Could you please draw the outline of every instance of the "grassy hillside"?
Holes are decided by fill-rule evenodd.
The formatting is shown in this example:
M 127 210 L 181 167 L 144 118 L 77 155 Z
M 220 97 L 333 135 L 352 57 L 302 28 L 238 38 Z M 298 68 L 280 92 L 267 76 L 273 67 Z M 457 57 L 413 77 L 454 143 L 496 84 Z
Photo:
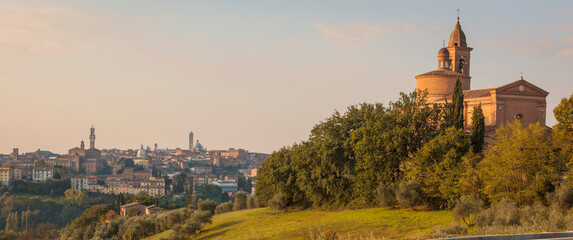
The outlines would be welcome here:
M 452 216 L 450 211 L 413 211 L 406 209 L 397 209 L 379 208 L 330 212 L 312 210 L 283 213 L 278 213 L 265 208 L 259 209 L 239 211 L 214 216 L 213 221 L 197 239 L 301 239 L 308 230 L 318 228 L 322 231 L 334 231 L 343 239 L 352 239 L 369 238 L 373 235 L 376 239 L 383 238 L 392 239 L 415 238 L 426 236 L 438 226 L 446 226 L 452 223 Z M 169 235 L 169 231 L 148 239 L 160 239 Z

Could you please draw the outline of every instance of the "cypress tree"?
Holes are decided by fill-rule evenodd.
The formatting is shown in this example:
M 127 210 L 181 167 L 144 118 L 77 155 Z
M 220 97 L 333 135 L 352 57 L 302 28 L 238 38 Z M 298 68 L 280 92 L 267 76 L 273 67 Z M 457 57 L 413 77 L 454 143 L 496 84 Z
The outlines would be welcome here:
M 481 102 L 478 106 L 474 106 L 472 118 L 471 134 L 470 141 L 472 148 L 472 149 L 474 153 L 478 153 L 482 151 L 484 142 L 485 124 L 485 120 L 481 106 Z
M 459 76 L 456 80 L 455 86 L 453 90 L 451 108 L 451 112 L 452 122 L 453 126 L 457 129 L 463 129 L 464 125 L 463 112 L 464 108 L 463 103 L 464 105 L 464 98 L 462 90 L 461 78 L 460 80 Z

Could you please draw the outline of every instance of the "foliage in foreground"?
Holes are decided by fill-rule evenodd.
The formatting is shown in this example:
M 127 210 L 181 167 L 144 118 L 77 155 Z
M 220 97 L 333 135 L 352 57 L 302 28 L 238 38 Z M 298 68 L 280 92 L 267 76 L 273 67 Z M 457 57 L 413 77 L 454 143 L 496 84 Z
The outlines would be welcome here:
M 72 224 L 61 231 L 61 239 L 139 239 L 157 234 L 170 229 L 173 230 L 171 237 L 173 239 L 187 239 L 191 236 L 198 234 L 204 229 L 206 225 L 212 223 L 212 213 L 207 210 L 198 210 L 194 211 L 187 208 L 182 208 L 152 215 L 145 215 L 129 217 L 117 217 L 108 218 L 108 213 L 113 210 L 109 209 L 110 205 L 98 205 L 87 209 L 81 217 L 73 221 Z

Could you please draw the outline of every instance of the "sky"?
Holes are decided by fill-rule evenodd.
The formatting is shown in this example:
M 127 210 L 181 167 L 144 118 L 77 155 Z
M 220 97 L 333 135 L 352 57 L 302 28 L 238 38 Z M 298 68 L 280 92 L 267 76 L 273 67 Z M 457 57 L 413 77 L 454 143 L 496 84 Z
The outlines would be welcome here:
M 44 0 L 0 1 L 0 153 L 10 153 L 15 147 L 22 153 L 39 149 L 63 153 L 89 139 L 89 127 L 96 127 L 96 148 L 137 149 L 140 145 L 163 148 L 187 148 L 189 131 L 209 150 L 238 148 L 267 153 L 307 139 L 313 126 L 337 111 L 344 112 L 348 106 L 366 102 L 386 103 L 397 100 L 400 92 L 412 92 L 415 88 L 415 76 L 437 68 L 437 52 L 448 39 L 458 15 L 469 46 L 473 48 L 471 60 L 472 89 L 497 87 L 518 80 L 520 76 L 550 93 L 547 99 L 547 123 L 550 127 L 556 123 L 551 110 L 564 98 L 573 92 L 571 69 L 573 65 L 573 1 L 370 1 L 297 1 L 189 1 L 124 0 L 104 1 L 50 1 Z

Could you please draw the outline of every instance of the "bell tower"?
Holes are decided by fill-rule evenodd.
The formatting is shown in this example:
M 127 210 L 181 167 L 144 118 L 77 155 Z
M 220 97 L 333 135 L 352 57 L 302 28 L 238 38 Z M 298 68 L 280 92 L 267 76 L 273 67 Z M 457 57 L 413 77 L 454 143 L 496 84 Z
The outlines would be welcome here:
M 193 149 L 193 139 L 194 135 L 192 131 L 189 133 L 189 151 L 192 151 Z
M 447 49 L 448 49 L 450 53 L 450 57 L 452 61 L 451 67 L 452 71 L 462 74 L 469 77 L 470 75 L 470 53 L 474 48 L 467 47 L 466 37 L 464 33 L 461 28 L 458 16 L 457 22 L 450 36 L 448 45 Z
M 95 129 L 92 124 L 92 127 L 90 129 L 90 149 L 95 149 Z

